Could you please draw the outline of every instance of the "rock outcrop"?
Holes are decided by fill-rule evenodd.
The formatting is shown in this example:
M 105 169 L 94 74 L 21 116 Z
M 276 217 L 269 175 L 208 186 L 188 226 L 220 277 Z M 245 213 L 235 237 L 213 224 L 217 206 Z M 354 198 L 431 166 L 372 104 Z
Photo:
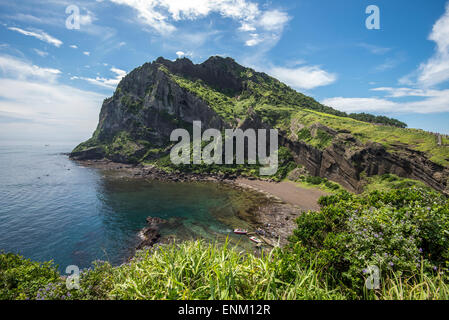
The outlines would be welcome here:
M 300 141 L 292 141 L 284 136 L 280 135 L 280 144 L 289 148 L 292 152 L 297 163 L 302 165 L 313 175 L 327 178 L 340 184 L 347 189 L 356 192 L 363 192 L 362 175 L 371 176 L 389 173 L 402 177 L 414 179 L 422 181 L 431 187 L 441 192 L 448 194 L 447 182 L 449 178 L 449 172 L 448 168 L 438 165 L 427 159 L 424 153 L 398 145 L 395 153 L 388 152 L 381 144 L 372 142 L 363 145 L 350 134 L 339 134 L 335 142 L 329 147 L 324 150 L 320 150 Z
M 144 228 L 140 233 L 142 240 L 140 244 L 137 247 L 138 250 L 151 247 L 158 243 L 159 239 L 161 238 L 161 234 L 159 232 L 159 226 L 164 223 L 166 223 L 167 222 L 163 219 L 155 217 L 149 217 L 145 220 L 147 220 L 147 227 Z
M 229 58 L 213 57 L 198 65 L 185 58 L 172 61 L 160 58 L 151 63 L 147 63 L 131 72 L 121 81 L 112 97 L 105 100 L 102 107 L 98 126 L 92 138 L 78 146 L 70 155 L 75 160 L 106 159 L 121 163 L 138 163 L 146 159 L 167 155 L 172 144 L 169 138 L 173 130 L 180 128 L 191 130 L 193 121 L 201 121 L 203 130 L 210 128 L 221 130 L 228 128 L 255 129 L 268 129 L 283 123 L 284 131 L 280 130 L 279 143 L 291 151 L 296 163 L 301 164 L 310 174 L 328 178 L 353 191 L 361 191 L 363 174 L 368 176 L 387 173 L 420 180 L 439 191 L 448 193 L 449 169 L 430 161 L 427 155 L 406 145 L 397 145 L 388 150 L 380 144 L 373 142 L 363 143 L 351 134 L 350 128 L 337 130 L 317 122 L 307 127 L 296 119 L 291 119 L 291 114 L 297 110 L 309 109 L 336 114 L 339 113 L 291 89 L 268 75 L 241 66 Z M 298 132 L 308 129 L 309 139 L 328 139 L 317 146 L 299 139 Z M 155 238 L 149 230 L 148 238 Z

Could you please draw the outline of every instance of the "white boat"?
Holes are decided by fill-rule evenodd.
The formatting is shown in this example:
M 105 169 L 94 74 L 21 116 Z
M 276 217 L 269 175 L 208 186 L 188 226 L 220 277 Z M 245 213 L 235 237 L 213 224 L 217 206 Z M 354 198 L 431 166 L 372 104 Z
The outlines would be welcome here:
M 249 239 L 254 242 L 258 244 L 262 243 L 262 240 L 258 239 L 257 237 L 251 236 Z
M 248 230 L 244 229 L 235 229 L 234 232 L 236 234 L 242 235 L 246 235 L 248 232 Z

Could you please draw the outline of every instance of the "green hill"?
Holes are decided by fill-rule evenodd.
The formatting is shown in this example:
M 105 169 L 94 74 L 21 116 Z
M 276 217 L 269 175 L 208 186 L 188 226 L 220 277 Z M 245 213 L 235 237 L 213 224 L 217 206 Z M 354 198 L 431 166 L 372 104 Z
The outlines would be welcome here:
M 284 168 L 293 169 L 295 165 L 304 166 L 310 175 L 329 179 L 339 183 L 347 189 L 353 191 L 361 191 L 361 181 L 364 176 L 395 174 L 401 177 L 420 180 L 439 191 L 447 192 L 449 173 L 449 147 L 446 143 L 448 138 L 443 136 L 443 145 L 438 146 L 436 135 L 419 130 L 405 128 L 405 124 L 393 119 L 365 114 L 347 114 L 321 104 L 312 98 L 298 92 L 272 77 L 240 65 L 230 58 L 212 57 L 201 64 L 194 64 L 186 58 L 172 61 L 161 58 L 135 69 L 121 81 L 112 97 L 104 101 L 98 126 L 91 139 L 79 145 L 71 154 L 74 159 L 108 158 L 113 161 L 128 163 L 161 163 L 157 159 L 164 159 L 171 145 L 169 139 L 170 133 L 177 128 L 190 128 L 194 120 L 202 121 L 203 129 L 214 128 L 221 130 L 228 128 L 275 128 L 280 130 L 280 144 L 290 152 L 283 161 Z M 196 169 L 183 167 L 182 170 L 192 171 Z M 211 166 L 210 170 L 221 170 Z M 281 172 L 284 177 L 289 172 Z

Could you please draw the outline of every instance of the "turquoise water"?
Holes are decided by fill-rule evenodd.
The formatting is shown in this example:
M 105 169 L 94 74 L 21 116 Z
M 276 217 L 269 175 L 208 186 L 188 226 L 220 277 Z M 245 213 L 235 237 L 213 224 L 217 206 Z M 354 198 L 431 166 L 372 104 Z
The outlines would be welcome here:
M 179 239 L 202 238 L 222 241 L 229 235 L 233 241 L 247 245 L 245 241 L 231 233 L 232 228 L 249 226 L 241 217 L 247 214 L 246 210 L 256 198 L 223 185 L 212 183 L 165 183 L 131 179 L 118 179 L 113 173 L 91 168 L 84 168 L 61 153 L 71 151 L 71 146 L 63 147 L 24 146 L 16 147 L 0 147 L 0 250 L 17 253 L 37 261 L 53 260 L 63 271 L 67 265 L 76 265 L 82 268 L 90 267 L 93 260 L 108 260 L 114 264 L 120 264 L 133 253 L 133 249 L 139 242 L 138 232 L 146 225 L 146 217 L 151 216 L 165 218 L 170 222 L 161 230 L 163 237 L 174 236 Z

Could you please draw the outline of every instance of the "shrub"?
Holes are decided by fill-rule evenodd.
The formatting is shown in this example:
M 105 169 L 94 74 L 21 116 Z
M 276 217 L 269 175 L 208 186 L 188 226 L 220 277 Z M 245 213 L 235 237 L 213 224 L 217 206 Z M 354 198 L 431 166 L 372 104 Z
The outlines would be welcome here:
M 14 254 L 9 253 L 7 254 L 0 254 L 0 300 L 11 299 L 16 299 L 20 300 L 31 299 L 36 297 L 40 289 L 45 287 L 50 284 L 59 280 L 59 275 L 56 268 L 52 262 L 38 263 Z
M 323 178 L 322 178 L 318 176 L 307 176 L 306 178 L 306 182 L 314 185 L 319 185 L 324 181 Z
M 383 278 L 390 277 L 394 274 L 401 276 L 409 276 L 417 273 L 422 269 L 425 275 L 430 276 L 440 272 L 446 280 L 449 260 L 449 206 L 446 198 L 438 193 L 421 188 L 414 188 L 379 192 L 373 192 L 367 195 L 359 196 L 344 192 L 320 199 L 321 211 L 307 213 L 297 219 L 298 226 L 290 240 L 302 249 L 296 249 L 299 259 L 307 261 L 313 258 L 317 260 L 317 265 L 335 278 L 340 280 L 357 295 L 363 291 L 364 279 L 363 275 L 367 267 L 373 265 L 379 267 Z

